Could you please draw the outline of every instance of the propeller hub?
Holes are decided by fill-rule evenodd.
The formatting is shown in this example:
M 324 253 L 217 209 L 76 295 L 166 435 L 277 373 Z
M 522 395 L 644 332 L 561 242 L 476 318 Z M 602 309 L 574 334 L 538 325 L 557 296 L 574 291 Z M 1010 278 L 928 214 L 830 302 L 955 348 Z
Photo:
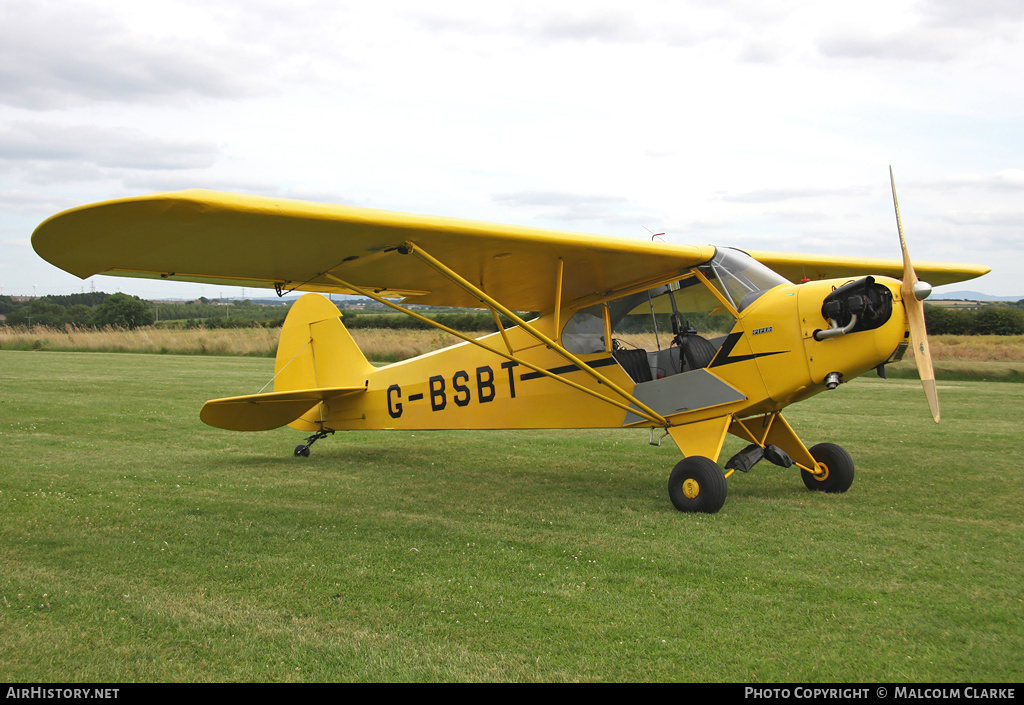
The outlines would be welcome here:
M 932 287 L 929 283 L 922 281 L 918 281 L 913 286 L 913 291 L 916 298 L 920 301 L 927 299 L 931 294 L 933 290 Z

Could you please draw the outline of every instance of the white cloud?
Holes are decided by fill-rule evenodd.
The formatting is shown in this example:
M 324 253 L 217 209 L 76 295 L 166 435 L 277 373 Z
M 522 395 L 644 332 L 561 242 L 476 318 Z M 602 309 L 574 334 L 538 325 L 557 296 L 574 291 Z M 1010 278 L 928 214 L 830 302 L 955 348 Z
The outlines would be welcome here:
M 876 33 L 866 29 L 851 33 L 844 31 L 823 37 L 819 46 L 823 55 L 833 58 L 890 60 L 930 62 L 945 62 L 953 60 L 979 45 L 983 39 L 975 33 L 961 28 L 917 29 L 896 33 Z
M 34 192 L 21 190 L 0 191 L 0 213 L 29 215 L 33 217 L 45 217 L 79 204 L 72 200 Z M 25 238 L 23 242 L 29 242 Z
M 913 249 L 924 260 L 937 253 L 984 262 L 989 254 L 978 246 L 965 247 L 962 228 L 972 228 L 971 244 L 986 242 L 986 228 L 1004 238 L 1011 228 L 1003 222 L 963 222 L 969 213 L 1014 214 L 1024 178 L 1024 145 L 1018 128 L 1024 100 L 1017 76 L 1024 54 L 1024 5 L 987 0 L 967 6 L 949 1 L 869 0 L 846 8 L 792 0 L 768 4 L 751 0 L 595 2 L 364 2 L 192 0 L 152 4 L 109 0 L 59 2 L 11 0 L 0 6 L 0 234 L 22 238 L 49 199 L 55 206 L 195 186 L 642 237 L 646 226 L 679 239 L 868 255 L 894 233 L 886 167 L 895 165 L 908 232 L 930 234 Z M 1011 288 L 1024 279 L 1024 264 L 999 250 L 999 287 Z M 20 268 L 40 283 L 46 279 L 27 258 Z M 5 199 L 3 194 L 36 194 L 36 202 Z
M 964 3 L 957 0 L 927 0 L 916 5 L 925 24 L 943 27 L 972 27 L 999 34 L 1005 33 L 1010 34 L 1020 30 L 1021 25 L 1024 21 L 1024 6 L 1016 0 L 979 0 L 969 3 Z
M 994 225 L 1011 227 L 1019 231 L 1024 230 L 1024 209 L 1015 211 L 985 212 L 952 211 L 945 213 L 942 217 L 952 223 L 959 225 Z M 1018 246 L 1024 242 L 1024 238 L 1017 233 L 1016 240 Z
M 126 103 L 139 100 L 173 101 L 189 97 L 230 98 L 253 94 L 260 87 L 252 70 L 265 70 L 271 58 L 247 42 L 205 43 L 191 32 L 175 31 L 174 26 L 150 25 L 141 30 L 125 21 L 118 10 L 81 4 L 16 0 L 5 3 L 0 18 L 0 102 L 7 105 L 39 110 L 53 110 L 91 102 Z
M 810 199 L 839 196 L 845 198 L 859 198 L 873 193 L 871 188 L 860 186 L 850 186 L 845 188 L 797 187 L 790 187 L 782 189 L 766 189 L 741 193 L 724 194 L 720 197 L 725 201 L 736 203 L 774 203 L 799 199 Z
M 216 146 L 208 142 L 164 139 L 148 135 L 137 129 L 129 127 L 82 125 L 67 126 L 36 122 L 16 122 L 5 128 L 0 127 L 0 159 L 12 161 L 53 162 L 71 162 L 111 168 L 157 170 L 174 169 L 207 168 L 214 164 L 217 154 Z
M 945 184 L 956 187 L 972 187 L 986 189 L 1017 191 L 1024 190 L 1024 169 L 1007 169 L 991 174 L 981 174 L 959 175 L 950 177 L 945 180 Z

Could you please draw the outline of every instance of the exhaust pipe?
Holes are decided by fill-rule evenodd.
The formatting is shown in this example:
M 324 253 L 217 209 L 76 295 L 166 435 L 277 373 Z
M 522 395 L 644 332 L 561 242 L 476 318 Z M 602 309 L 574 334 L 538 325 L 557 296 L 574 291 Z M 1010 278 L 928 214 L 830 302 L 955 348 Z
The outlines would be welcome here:
M 829 338 L 847 334 L 853 331 L 858 322 L 858 318 L 856 314 L 852 314 L 850 322 L 846 326 L 840 327 L 836 325 L 829 329 L 825 330 L 815 330 L 813 334 L 814 339 L 820 342 Z

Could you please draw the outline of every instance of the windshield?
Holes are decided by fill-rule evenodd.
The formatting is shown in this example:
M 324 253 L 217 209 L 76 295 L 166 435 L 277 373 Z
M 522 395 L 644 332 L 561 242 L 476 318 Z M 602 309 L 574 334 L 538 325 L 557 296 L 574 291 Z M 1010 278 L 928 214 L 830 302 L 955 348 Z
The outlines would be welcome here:
M 765 292 L 781 284 L 789 284 L 788 280 L 743 252 L 732 248 L 717 248 L 715 256 L 710 263 L 700 266 L 700 271 L 722 291 L 733 304 L 737 311 L 742 311 L 754 302 Z
M 735 324 L 735 319 L 728 307 L 692 272 L 675 282 L 625 296 L 579 310 L 566 323 L 562 331 L 562 342 L 567 351 L 578 355 L 613 351 L 612 340 L 606 339 L 608 333 L 621 345 L 659 351 L 685 329 L 712 338 L 728 333 Z M 747 308 L 766 291 L 788 281 L 742 251 L 719 247 L 713 259 L 697 268 L 728 302 L 738 311 Z

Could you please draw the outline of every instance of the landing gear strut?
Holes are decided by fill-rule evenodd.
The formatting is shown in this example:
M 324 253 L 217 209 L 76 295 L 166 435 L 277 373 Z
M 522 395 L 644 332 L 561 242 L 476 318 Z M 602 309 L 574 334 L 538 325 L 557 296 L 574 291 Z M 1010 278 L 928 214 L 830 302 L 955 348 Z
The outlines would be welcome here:
M 297 457 L 309 457 L 310 453 L 310 446 L 316 441 L 320 439 L 325 438 L 329 435 L 333 435 L 336 431 L 329 429 L 321 429 L 314 434 L 306 438 L 304 444 L 301 444 L 295 447 L 294 454 Z

